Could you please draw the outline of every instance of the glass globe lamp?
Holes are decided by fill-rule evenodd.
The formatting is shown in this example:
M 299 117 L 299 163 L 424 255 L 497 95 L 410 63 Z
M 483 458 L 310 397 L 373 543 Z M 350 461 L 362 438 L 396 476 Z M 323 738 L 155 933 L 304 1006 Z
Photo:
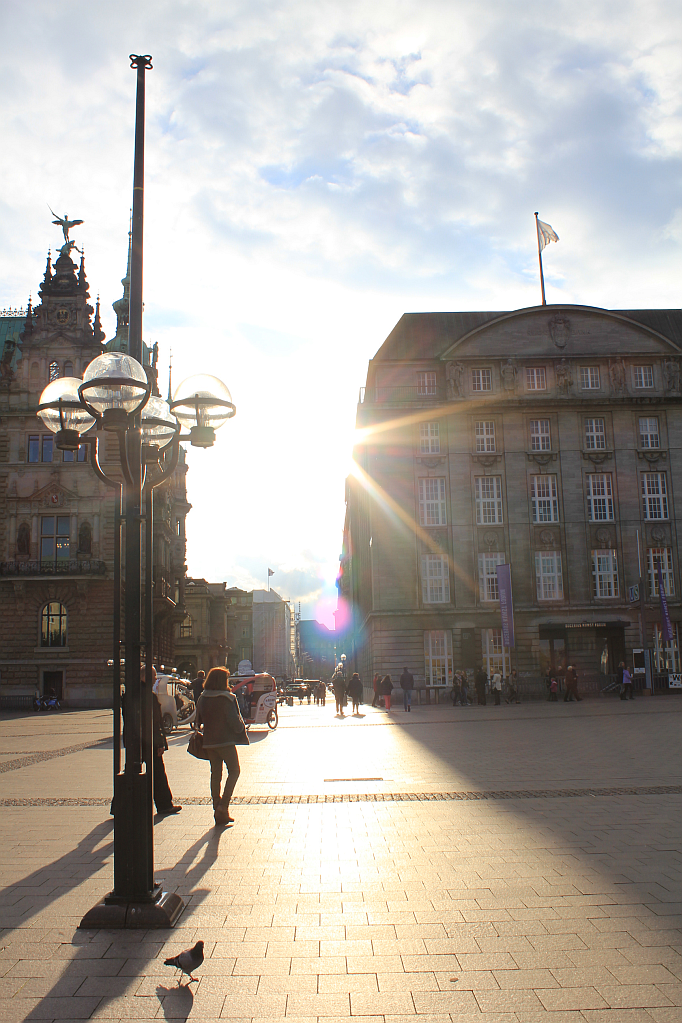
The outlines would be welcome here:
M 119 430 L 127 428 L 130 417 L 134 416 L 147 402 L 150 392 L 150 386 L 144 368 L 132 357 L 123 353 L 113 352 L 100 355 L 89 364 L 84 374 L 79 390 L 80 397 L 87 410 L 94 416 L 101 419 L 105 429 Z
M 151 395 L 141 413 L 141 431 L 143 444 L 159 450 L 165 447 L 179 431 L 180 427 L 176 419 L 171 412 L 168 403 L 159 396 Z
M 84 407 L 79 396 L 80 379 L 75 377 L 61 377 L 50 382 L 41 394 L 38 409 L 38 414 L 47 428 L 56 435 L 55 440 L 57 449 L 74 451 L 78 449 L 81 435 L 88 431 L 95 423 L 95 419 Z
M 213 445 L 215 438 L 215 431 L 236 414 L 236 407 L 232 402 L 230 392 L 223 382 L 209 374 L 198 374 L 186 379 L 176 388 L 170 407 L 180 424 L 190 430 L 190 441 L 193 446 L 208 447 Z

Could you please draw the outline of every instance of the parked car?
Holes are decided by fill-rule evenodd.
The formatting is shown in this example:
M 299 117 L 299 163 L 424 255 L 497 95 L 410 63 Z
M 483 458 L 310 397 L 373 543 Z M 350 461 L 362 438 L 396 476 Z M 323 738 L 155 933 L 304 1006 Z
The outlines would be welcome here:
M 162 724 L 165 734 L 169 735 L 173 730 L 183 725 L 190 725 L 195 720 L 196 710 L 192 692 L 186 680 L 176 675 L 157 674 L 156 692 L 161 706 Z

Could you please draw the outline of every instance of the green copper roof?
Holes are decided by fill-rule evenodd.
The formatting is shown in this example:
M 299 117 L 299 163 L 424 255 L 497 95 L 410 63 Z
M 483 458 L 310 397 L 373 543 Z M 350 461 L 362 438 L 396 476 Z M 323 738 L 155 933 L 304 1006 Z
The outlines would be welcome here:
M 11 369 L 15 370 L 21 354 L 19 346 L 19 336 L 25 324 L 25 314 L 18 316 L 0 316 L 0 362 L 3 358 L 7 341 L 14 341 L 16 346 L 10 363 Z

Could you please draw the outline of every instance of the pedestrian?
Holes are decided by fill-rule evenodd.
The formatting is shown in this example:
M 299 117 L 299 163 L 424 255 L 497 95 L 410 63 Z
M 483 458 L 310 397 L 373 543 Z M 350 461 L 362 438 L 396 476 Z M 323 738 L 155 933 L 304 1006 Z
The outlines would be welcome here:
M 572 702 L 575 697 L 576 702 L 581 702 L 582 698 L 578 695 L 577 686 L 577 670 L 570 664 L 566 669 L 566 692 L 564 698 L 564 702 Z
M 634 691 L 633 680 L 628 667 L 624 666 L 623 677 L 623 685 L 624 693 L 621 699 L 634 699 Z
M 558 683 L 556 677 L 552 676 L 550 677 L 549 692 L 549 702 L 558 702 Z
M 205 678 L 205 672 L 201 669 L 197 674 L 196 678 L 191 681 L 190 686 L 195 704 L 196 705 L 203 690 Z
M 460 681 L 461 705 L 464 706 L 469 706 L 468 693 L 468 680 L 466 671 L 462 669 L 459 673 Z
M 313 689 L 312 684 L 308 683 L 306 687 L 306 690 L 307 702 L 309 706 L 311 703 L 311 697 Z
M 344 709 L 346 705 L 346 685 L 345 680 L 340 672 L 337 673 L 332 680 L 336 704 L 336 711 L 338 716 L 344 717 Z
M 414 680 L 413 675 L 409 672 L 407 667 L 405 666 L 402 674 L 400 677 L 400 685 L 403 691 L 404 711 L 407 712 L 411 712 L 411 707 L 412 693 L 414 686 Z
M 495 706 L 499 706 L 501 701 L 502 683 L 502 677 L 501 673 L 498 669 L 493 675 L 492 684 L 492 690 L 493 688 Z
M 461 690 L 460 686 L 459 673 L 457 672 L 453 675 L 452 687 L 450 696 L 453 707 L 461 700 Z
M 518 673 L 516 668 L 512 669 L 509 677 L 507 680 L 507 703 L 513 702 L 517 704 L 520 703 L 518 692 Z
M 326 705 L 326 695 L 327 689 L 325 681 L 319 681 L 317 688 L 317 695 L 318 701 L 322 707 Z
M 374 695 L 372 705 L 372 707 L 377 707 L 379 699 L 381 694 L 380 690 L 381 684 L 381 677 L 379 673 L 375 673 L 373 681 L 373 687 Z
M 391 697 L 393 686 L 390 675 L 386 673 L 381 682 L 381 694 L 384 700 L 384 705 L 387 710 L 391 710 Z
M 363 687 L 358 673 L 353 673 L 348 684 L 348 694 L 352 702 L 352 715 L 360 714 L 359 708 L 363 693 Z
M 248 734 L 235 696 L 229 684 L 230 671 L 223 667 L 216 667 L 209 671 L 197 709 L 197 727 L 202 727 L 204 750 L 208 753 L 211 767 L 210 784 L 215 823 L 218 827 L 234 822 L 229 812 L 231 798 L 240 774 L 240 766 L 236 745 L 249 745 Z M 223 763 L 227 769 L 227 778 L 221 795 Z
M 626 695 L 623 680 L 625 665 L 624 661 L 621 661 L 618 666 L 616 676 L 616 680 L 617 682 L 619 695 L 621 700 L 626 700 Z
M 475 685 L 477 697 L 477 703 L 480 705 L 486 705 L 486 694 L 487 674 L 485 665 L 482 665 L 477 671 L 475 675 Z
M 157 694 L 152 690 L 152 734 L 153 754 L 152 758 L 153 772 L 153 797 L 158 815 L 163 816 L 179 813 L 183 806 L 173 804 L 173 798 L 166 774 L 163 755 L 168 748 L 168 744 L 162 725 L 162 715 L 161 706 Z M 156 684 L 157 677 L 155 668 L 152 666 L 152 683 Z M 144 682 L 145 676 L 145 666 L 141 667 L 141 676 Z

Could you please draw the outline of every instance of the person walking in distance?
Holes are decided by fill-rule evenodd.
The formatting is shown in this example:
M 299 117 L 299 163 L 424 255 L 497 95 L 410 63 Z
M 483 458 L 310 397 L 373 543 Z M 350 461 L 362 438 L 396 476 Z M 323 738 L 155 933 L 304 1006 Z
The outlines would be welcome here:
M 379 699 L 381 694 L 380 690 L 381 684 L 381 678 L 380 673 L 375 673 L 373 680 L 373 687 L 374 695 L 372 705 L 372 707 L 377 707 Z
M 566 692 L 564 698 L 564 702 L 572 702 L 575 697 L 576 702 L 581 702 L 581 698 L 578 694 L 577 687 L 577 670 L 571 665 L 569 665 L 566 670 L 566 674 L 565 678 L 566 682 Z
M 551 676 L 550 680 L 549 691 L 549 702 L 558 702 L 558 684 L 557 680 L 555 676 Z
M 480 705 L 486 705 L 486 694 L 487 674 L 485 666 L 484 664 L 476 671 L 475 678 L 475 685 L 477 697 L 477 703 Z
M 197 708 L 197 727 L 202 729 L 204 750 L 208 753 L 211 767 L 210 786 L 216 826 L 223 826 L 234 821 L 229 812 L 231 798 L 240 774 L 240 766 L 236 745 L 249 745 L 249 740 L 236 698 L 229 684 L 229 671 L 222 666 L 209 670 Z M 227 769 L 227 778 L 221 794 L 223 763 Z
M 168 750 L 168 744 L 162 725 L 162 717 L 161 706 L 156 692 L 152 691 L 152 703 L 153 783 L 153 797 L 158 815 L 163 816 L 179 813 L 183 806 L 173 804 L 173 799 L 166 773 L 163 758 L 164 752 Z M 152 685 L 156 683 L 156 670 L 152 666 Z M 142 677 L 145 678 L 145 669 L 142 665 Z
M 618 666 L 616 676 L 620 698 L 622 700 L 626 700 L 626 694 L 623 679 L 624 677 L 625 665 L 624 661 L 621 661 Z
M 501 701 L 502 683 L 502 677 L 501 673 L 498 669 L 493 675 L 492 684 L 492 690 L 493 688 L 495 706 L 499 706 Z
M 359 708 L 363 693 L 363 687 L 358 672 L 353 673 L 348 683 L 348 694 L 352 702 L 352 715 L 360 714 Z
M 318 701 L 321 706 L 326 706 L 326 683 L 323 681 L 319 681 L 317 688 L 317 697 Z
M 628 667 L 624 667 L 622 684 L 623 684 L 624 695 L 620 698 L 625 699 L 634 699 L 634 689 L 632 677 Z
M 344 717 L 344 710 L 346 703 L 346 683 L 341 672 L 339 670 L 333 678 L 333 687 L 335 698 L 337 715 Z
M 412 693 L 414 686 L 414 680 L 413 675 L 409 672 L 407 667 L 405 666 L 402 674 L 400 677 L 400 685 L 403 691 L 404 711 L 407 712 L 411 712 L 411 705 Z
M 385 708 L 390 711 L 391 707 L 391 697 L 393 686 L 390 675 L 386 674 L 383 678 L 381 684 L 381 694 L 384 698 Z

